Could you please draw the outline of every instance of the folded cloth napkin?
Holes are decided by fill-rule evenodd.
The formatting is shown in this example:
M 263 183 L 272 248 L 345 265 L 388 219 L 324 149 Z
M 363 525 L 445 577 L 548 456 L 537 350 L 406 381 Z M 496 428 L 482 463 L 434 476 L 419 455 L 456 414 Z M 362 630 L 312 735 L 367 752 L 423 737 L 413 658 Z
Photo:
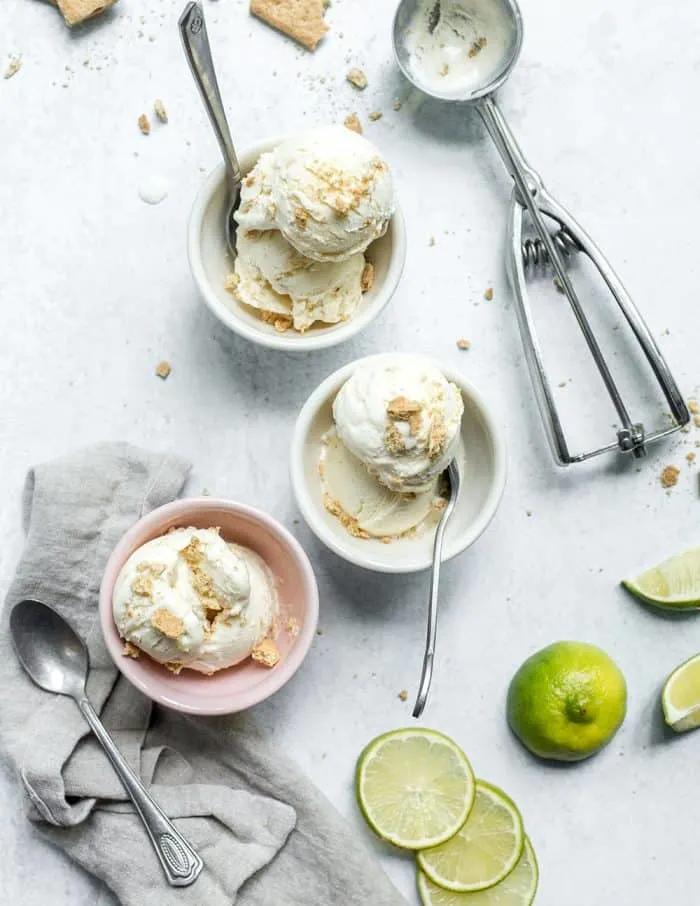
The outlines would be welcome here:
M 25 492 L 26 547 L 7 598 L 0 631 L 0 754 L 18 774 L 26 794 L 27 814 L 41 832 L 113 891 L 124 906 L 204 906 L 326 906 L 330 904 L 400 906 L 405 903 L 361 842 L 349 832 L 333 808 L 295 766 L 269 749 L 245 714 L 222 718 L 194 718 L 156 707 L 119 675 L 104 646 L 97 614 L 98 588 L 107 557 L 122 533 L 146 512 L 177 497 L 184 485 L 189 465 L 174 457 L 152 454 L 124 444 L 99 445 L 34 469 L 28 476 Z M 42 692 L 25 676 L 11 650 L 7 622 L 9 608 L 22 598 L 34 598 L 55 606 L 86 639 L 92 661 L 87 693 L 124 754 L 165 811 L 203 857 L 206 869 L 191 888 L 169 888 L 138 818 L 104 754 L 71 699 Z

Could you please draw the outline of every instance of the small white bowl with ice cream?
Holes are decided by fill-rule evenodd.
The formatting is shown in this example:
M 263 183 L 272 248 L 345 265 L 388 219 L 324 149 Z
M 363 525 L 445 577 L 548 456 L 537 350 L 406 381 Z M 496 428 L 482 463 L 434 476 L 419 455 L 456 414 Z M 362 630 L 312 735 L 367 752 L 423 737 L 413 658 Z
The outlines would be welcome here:
M 443 560 L 454 558 L 478 539 L 495 514 L 504 489 L 506 477 L 506 451 L 503 436 L 480 393 L 458 373 L 424 356 L 393 353 L 372 356 L 350 363 L 329 376 L 309 397 L 297 419 L 291 450 L 291 477 L 297 503 L 309 527 L 326 546 L 348 561 L 371 570 L 390 573 L 406 573 L 427 569 L 431 566 L 434 532 L 445 502 L 441 476 L 453 457 L 457 459 L 463 481 L 457 504 L 446 531 Z
M 289 137 L 271 138 L 250 148 L 239 156 L 243 179 L 235 261 L 227 250 L 223 227 L 226 199 L 223 163 L 208 176 L 195 201 L 188 228 L 188 250 L 191 269 L 202 298 L 215 316 L 234 332 L 261 346 L 289 351 L 306 351 L 334 346 L 361 332 L 386 306 L 397 287 L 405 262 L 406 244 L 404 221 L 396 202 L 391 171 L 377 149 L 363 137 L 341 126 L 327 126 Z

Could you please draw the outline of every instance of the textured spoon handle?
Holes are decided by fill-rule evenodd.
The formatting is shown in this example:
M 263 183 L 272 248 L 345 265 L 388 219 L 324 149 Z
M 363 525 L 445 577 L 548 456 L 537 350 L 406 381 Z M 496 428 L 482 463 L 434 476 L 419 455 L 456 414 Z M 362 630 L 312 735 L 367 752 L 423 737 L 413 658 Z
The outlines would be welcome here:
M 237 189 L 241 179 L 240 167 L 232 140 L 219 89 L 207 33 L 203 9 L 200 3 L 190 1 L 185 8 L 178 23 L 185 53 L 193 75 L 201 94 L 206 109 L 212 124 L 226 164 L 227 172 L 232 188 Z
M 137 776 L 124 758 L 88 700 L 84 698 L 76 702 L 93 732 L 102 745 L 122 784 L 132 800 L 141 818 L 158 857 L 168 882 L 171 886 L 179 887 L 189 886 L 196 880 L 203 868 L 203 861 L 189 843 L 177 830 L 148 793 Z

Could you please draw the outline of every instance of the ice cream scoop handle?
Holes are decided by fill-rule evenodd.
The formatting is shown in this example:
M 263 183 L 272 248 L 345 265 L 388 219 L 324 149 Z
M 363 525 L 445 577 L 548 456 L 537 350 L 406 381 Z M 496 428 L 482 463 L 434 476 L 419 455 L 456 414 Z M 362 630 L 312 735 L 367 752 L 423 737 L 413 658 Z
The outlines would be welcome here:
M 175 887 L 187 887 L 195 881 L 204 867 L 203 861 L 189 843 L 177 830 L 151 797 L 135 773 L 124 758 L 89 701 L 85 697 L 75 700 L 81 712 L 105 751 L 125 790 L 132 800 L 155 850 L 169 884 Z
M 232 191 L 237 191 L 241 178 L 240 167 L 231 136 L 217 80 L 205 23 L 204 13 L 200 3 L 190 1 L 184 9 L 178 24 L 186 56 L 213 127 L 224 158 Z

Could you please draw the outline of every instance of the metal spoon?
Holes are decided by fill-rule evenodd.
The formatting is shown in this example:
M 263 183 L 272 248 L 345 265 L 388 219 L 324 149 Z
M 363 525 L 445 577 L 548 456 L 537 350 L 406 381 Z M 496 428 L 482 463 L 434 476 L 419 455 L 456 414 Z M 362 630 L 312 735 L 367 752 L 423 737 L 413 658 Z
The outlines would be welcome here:
M 449 497 L 437 527 L 434 542 L 431 576 L 428 621 L 426 644 L 419 690 L 413 711 L 413 717 L 418 718 L 422 713 L 426 704 L 432 678 L 437 626 L 437 616 L 439 585 L 443 543 L 446 527 L 451 516 L 454 511 L 460 488 L 460 473 L 456 460 L 453 460 L 444 474 L 449 486 Z
M 13 607 L 10 616 L 10 631 L 17 656 L 21 664 L 35 684 L 44 690 L 73 698 L 85 719 L 104 749 L 121 782 L 134 804 L 159 859 L 168 882 L 172 887 L 187 887 L 195 881 L 204 867 L 203 861 L 189 843 L 176 829 L 151 797 L 122 755 L 86 696 L 85 686 L 89 669 L 89 654 L 83 641 L 57 611 L 45 604 L 31 600 L 23 600 Z
M 224 227 L 227 245 L 231 255 L 235 257 L 237 223 L 233 216 L 240 204 L 241 170 L 232 140 L 219 89 L 206 28 L 203 8 L 199 2 L 190 2 L 186 6 L 179 20 L 178 24 L 186 56 L 212 125 L 224 159 L 228 194 Z

